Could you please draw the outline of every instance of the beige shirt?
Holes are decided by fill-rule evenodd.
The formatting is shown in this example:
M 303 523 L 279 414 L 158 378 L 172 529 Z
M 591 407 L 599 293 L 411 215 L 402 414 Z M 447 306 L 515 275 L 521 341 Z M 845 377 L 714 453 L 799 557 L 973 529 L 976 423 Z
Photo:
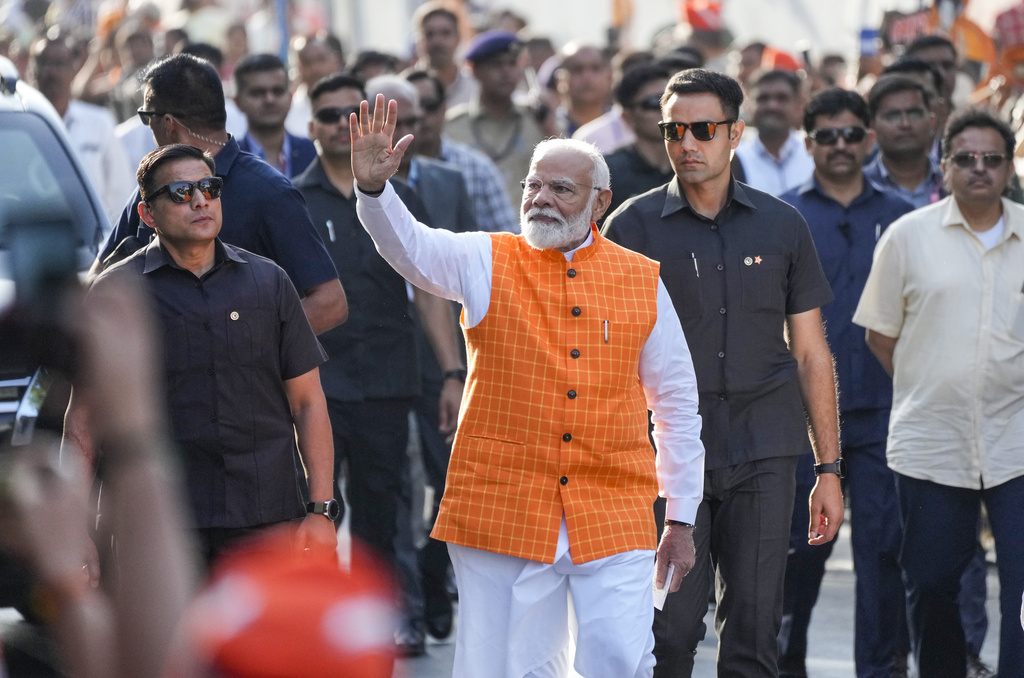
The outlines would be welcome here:
M 1024 474 L 1024 240 L 1024 206 L 1002 199 L 1005 230 L 998 244 L 988 252 L 965 222 L 952 196 L 903 216 L 886 231 L 875 250 L 873 266 L 853 320 L 857 324 L 897 340 L 894 355 L 894 391 L 887 452 L 889 466 L 901 474 L 946 485 L 973 489 L 996 486 Z
M 446 136 L 455 141 L 466 144 L 488 156 L 498 167 L 503 177 L 507 192 L 513 205 L 518 207 L 522 196 L 521 181 L 527 177 L 534 148 L 545 136 L 541 128 L 527 109 L 516 106 L 502 118 L 493 118 L 479 104 L 479 100 L 475 98 L 469 102 L 449 110 L 444 132 Z

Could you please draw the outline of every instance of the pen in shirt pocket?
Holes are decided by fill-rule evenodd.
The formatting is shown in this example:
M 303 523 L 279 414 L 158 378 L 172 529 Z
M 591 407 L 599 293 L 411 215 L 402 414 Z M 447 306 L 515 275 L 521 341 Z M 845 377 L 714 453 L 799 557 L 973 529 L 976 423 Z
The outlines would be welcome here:
M 326 227 L 328 231 L 330 241 L 335 242 L 336 239 L 333 221 L 329 219 L 326 222 Z
M 699 272 L 698 262 L 695 253 L 691 252 L 691 256 L 693 263 L 697 279 L 698 278 L 700 277 Z
M 607 343 L 609 342 L 609 320 L 604 320 L 603 322 L 604 338 L 604 342 Z

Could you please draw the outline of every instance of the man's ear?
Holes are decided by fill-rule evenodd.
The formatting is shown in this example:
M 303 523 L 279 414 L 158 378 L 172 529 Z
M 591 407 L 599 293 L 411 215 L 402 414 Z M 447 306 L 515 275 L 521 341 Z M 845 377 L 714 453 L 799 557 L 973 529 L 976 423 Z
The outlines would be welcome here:
M 138 205 L 138 210 L 140 218 L 146 225 L 155 230 L 155 221 L 150 207 L 146 201 L 140 201 Z
M 746 125 L 743 120 L 738 120 L 729 126 L 730 134 L 730 145 L 731 149 L 736 149 L 739 143 Z
M 610 205 L 612 197 L 612 191 L 609 189 L 602 189 L 598 194 L 594 201 L 592 208 L 591 218 L 591 222 L 595 222 L 603 216 Z

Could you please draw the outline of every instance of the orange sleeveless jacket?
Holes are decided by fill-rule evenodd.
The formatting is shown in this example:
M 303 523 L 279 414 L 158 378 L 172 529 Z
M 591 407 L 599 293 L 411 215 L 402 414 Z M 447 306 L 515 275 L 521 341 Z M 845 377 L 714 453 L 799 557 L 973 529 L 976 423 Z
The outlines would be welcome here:
M 594 244 L 576 252 L 571 263 L 559 251 L 534 249 L 521 237 L 504 234 L 492 235 L 493 278 L 490 305 L 482 322 L 465 331 L 469 358 L 469 375 L 440 511 L 432 536 L 447 542 L 547 563 L 553 562 L 561 518 L 565 514 L 573 561 L 579 563 L 630 550 L 655 548 L 656 534 L 651 506 L 658 492 L 653 451 L 648 438 L 647 404 L 638 376 L 639 355 L 656 322 L 658 264 L 603 238 L 593 228 Z

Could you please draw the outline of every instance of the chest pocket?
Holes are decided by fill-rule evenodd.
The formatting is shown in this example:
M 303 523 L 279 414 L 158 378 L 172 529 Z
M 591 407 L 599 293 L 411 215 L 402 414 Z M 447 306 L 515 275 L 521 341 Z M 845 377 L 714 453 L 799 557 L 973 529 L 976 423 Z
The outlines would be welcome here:
M 749 312 L 784 312 L 786 299 L 786 276 L 788 268 L 787 256 L 779 255 L 751 254 L 741 255 L 739 263 L 743 310 Z
M 263 336 L 264 318 L 267 311 L 259 308 L 239 308 L 225 313 L 223 321 L 226 325 L 226 333 L 229 356 L 232 363 L 238 365 L 251 365 L 259 360 L 266 349 L 268 338 Z

